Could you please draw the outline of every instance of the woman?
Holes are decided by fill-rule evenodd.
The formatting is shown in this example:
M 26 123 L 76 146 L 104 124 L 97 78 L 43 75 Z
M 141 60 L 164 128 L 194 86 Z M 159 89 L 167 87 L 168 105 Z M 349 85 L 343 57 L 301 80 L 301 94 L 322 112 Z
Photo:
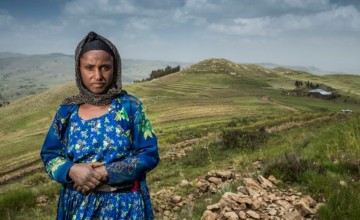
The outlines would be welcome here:
M 91 31 L 78 45 L 75 54 L 75 75 L 79 94 L 65 99 L 58 109 L 43 145 L 41 155 L 47 173 L 56 181 L 62 184 L 58 206 L 57 219 L 153 219 L 153 213 L 145 177 L 146 172 L 152 170 L 159 162 L 157 140 L 140 101 L 135 97 L 128 94 L 121 87 L 121 60 L 117 49 L 110 41 Z

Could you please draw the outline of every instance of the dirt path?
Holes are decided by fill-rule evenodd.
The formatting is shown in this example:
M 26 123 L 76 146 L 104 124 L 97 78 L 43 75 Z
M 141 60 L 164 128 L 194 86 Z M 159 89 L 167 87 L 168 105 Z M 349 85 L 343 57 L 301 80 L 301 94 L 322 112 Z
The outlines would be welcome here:
M 283 105 L 277 102 L 271 101 L 269 97 L 267 96 L 262 96 L 261 99 L 263 102 L 269 104 L 278 106 L 284 109 L 288 110 L 292 112 L 297 112 L 300 110 L 287 106 Z

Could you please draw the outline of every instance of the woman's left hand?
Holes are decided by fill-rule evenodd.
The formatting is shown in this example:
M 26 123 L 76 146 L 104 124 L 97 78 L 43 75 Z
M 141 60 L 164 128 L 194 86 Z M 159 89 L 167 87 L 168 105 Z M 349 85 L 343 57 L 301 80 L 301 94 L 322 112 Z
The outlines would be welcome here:
M 106 183 L 108 179 L 108 174 L 103 162 L 93 162 L 88 164 L 94 169 L 94 171 L 101 175 L 101 181 L 102 183 Z M 89 192 L 93 190 L 86 190 L 88 189 L 84 187 L 81 185 L 76 184 L 78 183 L 74 183 L 74 186 L 73 186 L 76 191 L 84 193 L 88 193 Z M 100 183 L 99 187 L 101 185 Z

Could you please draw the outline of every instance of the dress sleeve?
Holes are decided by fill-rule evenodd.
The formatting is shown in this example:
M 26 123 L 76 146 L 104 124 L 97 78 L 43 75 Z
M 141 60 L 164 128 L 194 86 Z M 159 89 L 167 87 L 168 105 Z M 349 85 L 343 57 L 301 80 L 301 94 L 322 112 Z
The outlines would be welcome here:
M 125 114 L 127 119 L 130 120 L 130 129 L 127 131 L 131 133 L 128 134 L 132 147 L 133 153 L 129 156 L 119 161 L 112 162 L 105 165 L 107 170 L 109 179 L 107 184 L 113 185 L 120 184 L 126 182 L 128 182 L 141 177 L 147 172 L 151 170 L 156 167 L 160 159 L 159 158 L 157 142 L 157 138 L 153 131 L 151 124 L 145 113 L 141 103 L 139 101 L 138 105 L 133 103 L 129 109 L 129 113 Z
M 72 181 L 67 176 L 70 169 L 74 163 L 67 158 L 64 151 L 66 144 L 66 129 L 68 122 L 71 110 L 71 106 L 60 106 L 56 113 L 55 117 L 50 127 L 41 150 L 40 155 L 42 160 L 44 164 L 45 169 L 51 178 L 60 183 L 68 183 Z

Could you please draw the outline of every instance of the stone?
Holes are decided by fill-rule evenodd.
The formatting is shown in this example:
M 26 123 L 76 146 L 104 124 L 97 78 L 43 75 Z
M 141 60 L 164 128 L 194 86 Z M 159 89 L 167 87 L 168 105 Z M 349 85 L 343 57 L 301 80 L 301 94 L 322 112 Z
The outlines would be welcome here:
M 36 198 L 36 202 L 39 204 L 47 203 L 50 199 L 47 195 L 40 195 L 40 196 Z
M 339 180 L 339 184 L 344 187 L 347 187 L 347 183 L 345 181 L 341 180 L 340 182 Z
M 238 192 L 244 194 L 245 195 L 249 195 L 249 193 L 246 188 L 247 187 L 240 186 L 242 187 L 238 187 L 237 190 Z
M 246 213 L 246 214 L 255 219 L 260 219 L 260 215 L 256 212 L 252 210 L 248 210 Z
M 221 178 L 224 179 L 230 179 L 234 176 L 233 175 L 231 171 L 216 171 L 216 176 Z
M 247 207 L 245 203 L 243 203 L 234 207 L 233 208 L 234 211 L 238 211 L 245 210 Z
M 273 194 L 268 194 L 265 198 L 269 199 L 267 200 L 271 202 L 277 200 L 277 196 L 276 195 L 272 193 Z
M 209 210 L 206 210 L 203 214 L 201 218 L 201 220 L 216 220 L 217 216 L 218 215 L 214 213 Z
M 190 183 L 186 180 L 182 180 L 180 184 L 181 187 L 185 187 L 190 185 Z
M 178 206 L 176 206 L 171 209 L 176 212 L 180 210 L 180 207 Z
M 260 192 L 258 190 L 251 188 L 248 187 L 247 190 L 250 196 L 254 197 L 252 198 L 257 198 L 261 196 Z
M 261 185 L 264 189 L 270 188 L 274 188 L 274 186 L 269 180 L 264 177 L 260 175 L 258 176 L 258 180 Z
M 315 207 L 316 203 L 316 202 L 311 196 L 307 195 L 307 196 L 302 197 L 304 198 L 299 199 L 305 202 L 305 204 L 306 204 L 310 207 Z
M 246 213 L 243 211 L 242 211 L 238 212 L 238 214 L 239 218 L 245 220 L 246 218 Z
M 251 178 L 246 178 L 242 179 L 244 180 L 245 187 L 246 186 L 253 189 L 255 188 L 256 189 L 263 190 L 263 188 L 255 181 Z
M 171 212 L 169 210 L 165 210 L 167 211 L 164 211 L 163 215 L 167 217 L 171 215 Z
M 223 201 L 221 204 L 224 204 L 223 206 L 223 207 L 227 206 L 225 204 L 236 205 L 237 205 L 236 200 L 237 196 L 238 195 L 230 192 L 226 192 L 221 198 L 220 202 Z
M 210 184 L 208 191 L 212 192 L 210 193 L 214 193 L 218 192 L 218 190 L 215 185 L 216 184 Z
M 197 184 L 197 188 L 198 188 L 200 192 L 206 192 L 208 189 L 210 184 L 208 182 L 198 181 Z
M 213 184 L 218 185 L 222 183 L 222 179 L 220 178 L 215 177 L 211 177 L 207 180 L 211 183 L 215 183 Z
M 294 205 L 297 210 L 301 213 L 301 215 L 306 217 L 307 216 L 314 214 L 313 210 L 308 206 L 304 200 L 299 200 L 301 201 L 296 202 Z
M 217 211 L 221 209 L 221 204 L 219 203 L 215 203 L 217 204 L 209 205 L 207 206 L 207 210 L 216 211 Z
M 262 167 L 262 162 L 260 161 L 256 161 L 252 164 L 258 169 L 261 169 Z
M 256 210 L 260 208 L 261 206 L 261 202 L 257 200 L 255 200 L 253 201 L 251 206 L 253 210 Z
M 287 211 L 292 207 L 290 203 L 285 200 L 277 200 L 276 203 L 277 204 L 281 206 Z
M 295 210 L 296 211 L 289 212 L 285 212 L 285 219 L 290 220 L 302 220 L 304 219 L 299 212 Z
M 268 178 L 268 180 L 275 184 L 276 185 L 282 182 L 282 181 L 277 179 L 272 175 L 271 174 Z
M 268 212 L 269 215 L 273 216 L 277 215 L 277 210 L 275 209 L 269 209 Z
M 182 197 L 180 196 L 174 195 L 176 196 L 172 196 L 170 200 L 171 203 L 176 204 L 180 203 L 182 199 Z
M 244 204 L 252 205 L 253 201 L 251 198 L 247 197 L 236 197 L 235 200 L 237 203 Z
M 238 220 L 239 218 L 239 216 L 234 212 L 225 212 L 224 215 L 225 218 L 226 216 L 226 219 L 231 220 Z

